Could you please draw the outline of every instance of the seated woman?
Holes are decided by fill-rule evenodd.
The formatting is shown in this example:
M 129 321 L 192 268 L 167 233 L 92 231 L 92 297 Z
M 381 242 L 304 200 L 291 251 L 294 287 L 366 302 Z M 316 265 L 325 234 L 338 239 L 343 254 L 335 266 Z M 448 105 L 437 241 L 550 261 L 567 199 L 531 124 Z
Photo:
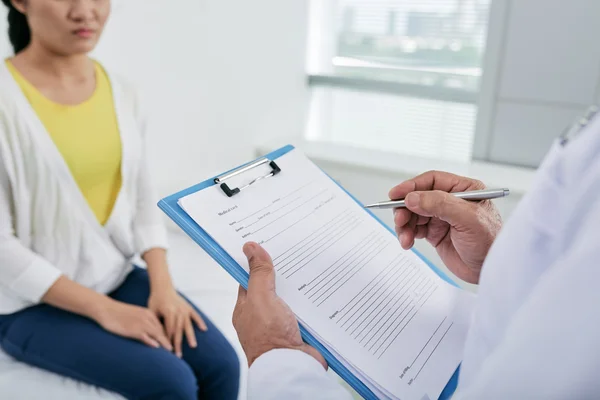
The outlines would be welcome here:
M 237 399 L 239 380 L 239 361 L 231 345 L 205 316 L 174 289 L 166 262 L 166 237 L 143 155 L 144 119 L 132 88 L 108 73 L 86 55 L 95 47 L 110 11 L 110 0 L 78 1 L 2 0 L 9 8 L 10 37 L 16 56 L 0 64 L 0 345 L 8 354 L 20 361 L 136 399 Z M 147 264 L 147 270 L 132 266 L 131 259 L 139 253 Z

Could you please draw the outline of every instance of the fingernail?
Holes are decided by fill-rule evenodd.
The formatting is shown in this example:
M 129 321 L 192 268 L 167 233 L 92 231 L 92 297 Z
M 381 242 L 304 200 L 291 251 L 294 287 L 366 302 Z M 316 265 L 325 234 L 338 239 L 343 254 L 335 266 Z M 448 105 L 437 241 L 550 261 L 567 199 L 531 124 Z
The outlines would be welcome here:
M 191 346 L 192 348 L 196 348 L 197 347 L 197 343 L 196 342 L 192 342 Z
M 409 207 L 415 207 L 419 205 L 420 201 L 420 194 L 415 192 L 413 192 L 408 194 L 405 200 L 406 205 Z
M 182 355 L 179 351 L 176 355 L 178 358 L 182 358 Z
M 249 258 L 253 256 L 256 250 L 257 245 L 255 243 L 249 242 L 244 245 L 243 250 L 244 254 Z

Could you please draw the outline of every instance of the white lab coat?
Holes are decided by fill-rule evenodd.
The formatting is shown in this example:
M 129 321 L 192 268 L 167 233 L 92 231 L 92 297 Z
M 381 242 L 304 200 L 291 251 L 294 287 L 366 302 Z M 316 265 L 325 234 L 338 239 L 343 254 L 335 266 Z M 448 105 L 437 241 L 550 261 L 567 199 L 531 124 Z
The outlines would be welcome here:
M 453 399 L 600 399 L 600 232 L 600 117 L 596 117 L 577 137 L 564 146 L 556 142 L 538 172 L 533 186 L 504 227 L 489 254 L 483 268 L 476 307 L 468 336 L 457 391 Z M 309 356 L 297 351 L 275 350 L 260 357 L 251 367 L 249 373 L 249 399 L 351 399 L 350 395 L 325 373 L 322 367 Z

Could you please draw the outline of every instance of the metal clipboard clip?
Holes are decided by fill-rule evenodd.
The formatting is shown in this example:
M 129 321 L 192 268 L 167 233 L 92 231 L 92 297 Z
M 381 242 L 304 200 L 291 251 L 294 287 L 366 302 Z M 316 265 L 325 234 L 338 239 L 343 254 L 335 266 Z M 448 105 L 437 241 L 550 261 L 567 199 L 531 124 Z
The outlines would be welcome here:
M 565 146 L 577 136 L 600 112 L 600 108 L 595 105 L 589 107 L 585 114 L 578 118 L 575 123 L 568 127 L 562 134 L 559 139 L 561 146 Z
M 226 174 L 220 176 L 214 179 L 215 184 L 220 184 L 220 187 L 227 196 L 231 197 L 239 193 L 243 190 L 260 181 L 274 176 L 280 173 L 282 171 L 275 162 L 266 158 L 262 158 L 252 163 L 234 170 Z M 258 177 L 243 186 L 235 188 L 230 188 L 224 181 L 265 164 L 269 164 L 272 170 L 272 171 L 267 174 Z

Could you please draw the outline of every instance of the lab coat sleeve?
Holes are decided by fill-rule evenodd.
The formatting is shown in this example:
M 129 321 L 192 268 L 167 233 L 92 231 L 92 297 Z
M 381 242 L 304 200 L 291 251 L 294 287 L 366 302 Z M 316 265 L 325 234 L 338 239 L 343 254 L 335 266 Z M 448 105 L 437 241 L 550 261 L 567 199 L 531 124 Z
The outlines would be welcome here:
M 161 214 L 157 205 L 158 197 L 156 194 L 150 171 L 150 166 L 147 159 L 146 142 L 147 132 L 146 115 L 140 105 L 139 96 L 135 96 L 135 108 L 136 118 L 143 142 L 141 159 L 137 179 L 137 196 L 136 212 L 133 225 L 135 244 L 137 253 L 141 254 L 153 248 L 158 248 L 167 249 L 168 245 L 166 228 Z
M 13 224 L 11 187 L 8 172 L 4 163 L 8 156 L 2 154 L 2 146 L 0 146 L 0 284 L 9 289 L 22 298 L 33 303 L 39 303 L 42 297 L 59 278 L 61 274 L 59 269 L 24 245 L 15 235 Z
M 505 333 L 504 339 L 483 364 L 478 374 L 470 382 L 468 388 L 460 385 L 455 400 L 492 399 L 588 399 L 600 397 L 600 380 L 597 375 L 600 370 L 600 316 L 598 309 L 600 302 L 600 247 L 598 243 L 598 235 L 600 224 L 600 203 L 594 199 L 595 210 L 587 215 L 575 228 L 576 234 L 564 253 L 541 278 Z
M 302 399 L 311 400 L 325 399 L 330 400 L 352 400 L 350 393 L 337 383 L 314 358 L 305 353 L 298 350 L 282 349 L 277 349 L 264 354 L 255 361 L 249 369 L 248 378 L 248 400 L 277 400 L 281 399 L 292 400 L 298 400 Z

